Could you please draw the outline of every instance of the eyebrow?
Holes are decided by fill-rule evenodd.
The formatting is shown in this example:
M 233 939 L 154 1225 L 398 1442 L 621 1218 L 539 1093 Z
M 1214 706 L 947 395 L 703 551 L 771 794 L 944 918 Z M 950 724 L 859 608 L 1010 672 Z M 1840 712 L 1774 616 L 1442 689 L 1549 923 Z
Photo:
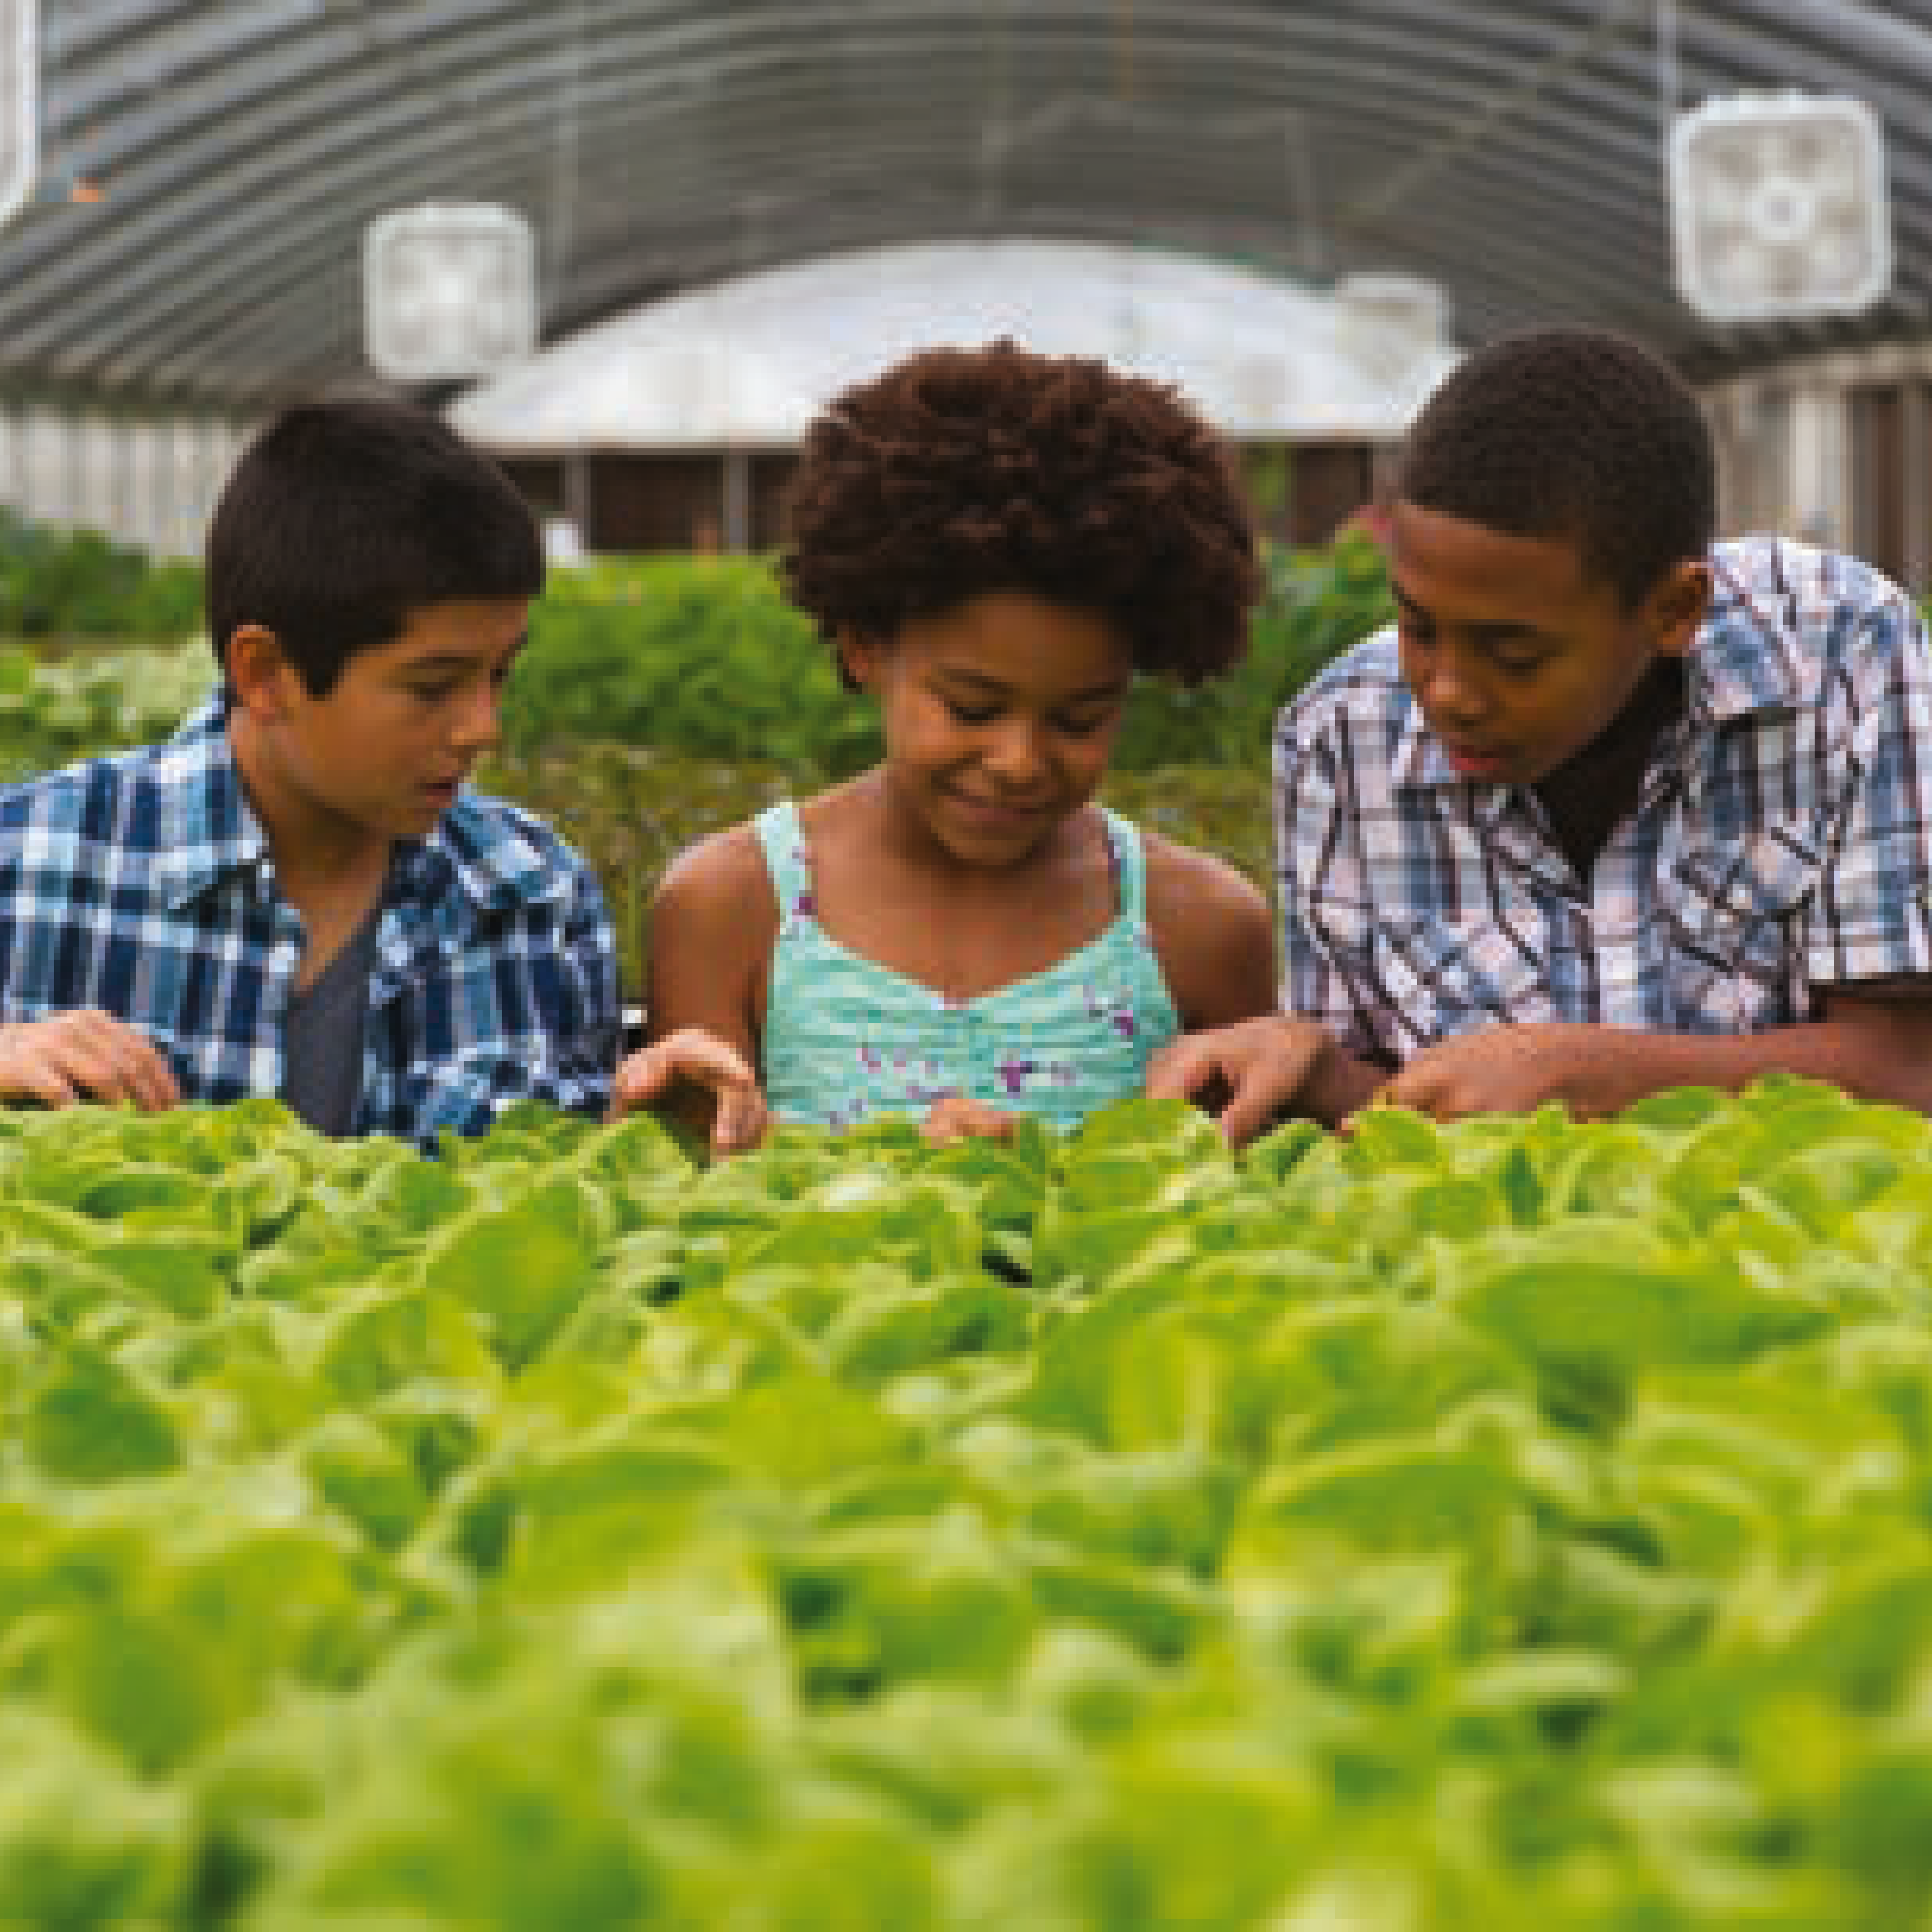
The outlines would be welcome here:
M 1012 687 L 982 672 L 941 664 L 935 668 L 940 675 L 956 686 L 971 686 L 976 692 L 990 695 L 1009 696 Z M 1126 676 L 1068 694 L 1056 701 L 1060 704 L 1076 704 L 1110 700 L 1124 692 L 1130 686 L 1131 676 Z
M 1478 621 L 1460 627 L 1480 641 L 1487 644 L 1527 640 L 1546 644 L 1551 641 L 1545 632 L 1525 620 Z M 1391 589 L 1396 601 L 1403 610 L 1431 623 L 1437 621 L 1432 613 L 1412 598 L 1396 583 L 1391 582 Z
M 440 652 L 404 661 L 400 668 L 412 673 L 426 670 L 467 669 L 477 664 L 479 660 L 472 653 Z M 504 656 L 503 662 L 512 662 L 526 650 L 530 640 L 527 630 L 518 636 Z

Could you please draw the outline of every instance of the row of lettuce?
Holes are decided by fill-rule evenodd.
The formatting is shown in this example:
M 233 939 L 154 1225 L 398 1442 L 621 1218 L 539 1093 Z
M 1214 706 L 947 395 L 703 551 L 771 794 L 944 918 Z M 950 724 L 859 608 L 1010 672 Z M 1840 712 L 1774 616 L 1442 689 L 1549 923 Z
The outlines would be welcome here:
M 1687 1090 L 1593 1125 L 1557 1113 L 1442 1127 L 1384 1111 L 1346 1140 L 1291 1126 L 1237 1159 L 1197 1115 L 1145 1101 L 1108 1109 L 1076 1135 L 928 1148 L 899 1123 L 834 1140 L 790 1130 L 756 1155 L 707 1170 L 649 1119 L 606 1129 L 525 1109 L 430 1162 L 390 1142 L 326 1143 L 266 1101 L 169 1115 L 0 1115 L 0 1921 L 39 1926 L 1124 1928 L 1832 1928 L 1922 1923 L 1932 1862 L 1932 1126 L 1788 1082 L 1735 1099 Z

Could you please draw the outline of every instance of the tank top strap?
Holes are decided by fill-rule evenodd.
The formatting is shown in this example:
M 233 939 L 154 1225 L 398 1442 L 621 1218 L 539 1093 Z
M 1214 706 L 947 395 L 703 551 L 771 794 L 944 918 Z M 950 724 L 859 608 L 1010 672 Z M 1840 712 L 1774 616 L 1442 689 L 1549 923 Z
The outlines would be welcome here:
M 800 920 L 813 920 L 815 912 L 809 856 L 801 823 L 794 802 L 784 800 L 764 809 L 754 821 L 778 909 L 782 928 L 790 928 Z
M 1102 811 L 1114 858 L 1120 915 L 1137 928 L 1144 928 L 1148 922 L 1144 848 L 1138 826 L 1132 821 L 1103 806 Z

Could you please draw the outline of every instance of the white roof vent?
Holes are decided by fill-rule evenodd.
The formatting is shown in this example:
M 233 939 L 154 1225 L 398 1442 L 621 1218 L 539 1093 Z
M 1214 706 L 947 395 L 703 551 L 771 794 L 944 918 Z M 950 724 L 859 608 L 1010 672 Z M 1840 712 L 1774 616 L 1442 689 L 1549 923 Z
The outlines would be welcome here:
M 36 170 L 38 141 L 38 0 L 0 0 L 0 224 L 4 224 L 23 206 L 32 190 Z
M 364 245 L 364 329 L 368 359 L 381 374 L 404 382 L 454 380 L 493 373 L 528 356 L 535 346 L 538 326 L 534 242 L 528 222 L 512 209 L 488 203 L 427 203 L 387 213 L 369 224 Z
M 1882 136 L 1878 120 L 1866 103 L 1851 98 L 1785 94 L 1717 98 L 1676 118 L 1669 136 L 1668 168 L 1676 286 L 1687 304 L 1708 321 L 1746 322 L 1858 311 L 1879 299 L 1891 285 L 1892 250 Z

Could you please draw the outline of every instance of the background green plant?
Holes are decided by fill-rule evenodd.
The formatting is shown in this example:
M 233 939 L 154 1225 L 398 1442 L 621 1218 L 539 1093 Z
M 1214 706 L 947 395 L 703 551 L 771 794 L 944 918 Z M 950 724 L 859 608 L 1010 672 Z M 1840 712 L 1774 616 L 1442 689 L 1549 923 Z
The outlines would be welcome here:
M 555 572 L 532 615 L 532 646 L 505 698 L 502 745 L 478 780 L 557 825 L 599 873 L 619 926 L 626 986 L 642 985 L 644 908 L 662 869 L 682 846 L 770 802 L 865 769 L 881 752 L 873 708 L 842 688 L 814 626 L 783 600 L 768 559 L 667 556 L 603 560 Z M 166 736 L 213 682 L 213 658 L 198 629 L 199 574 L 190 564 L 154 566 L 88 532 L 55 532 L 0 518 L 0 782 Z M 1389 593 L 1380 552 L 1352 535 L 1323 550 L 1270 549 L 1248 656 L 1228 675 L 1192 690 L 1148 678 L 1135 686 L 1104 798 L 1151 829 L 1217 852 L 1267 890 L 1272 875 L 1268 796 L 1269 736 L 1276 710 L 1322 666 L 1389 615 Z M 158 626 L 177 641 L 153 643 Z
M 876 761 L 881 748 L 872 712 L 840 686 L 829 650 L 812 623 L 784 600 L 768 560 L 662 556 L 602 562 L 558 575 L 533 616 L 532 652 L 505 702 L 505 742 L 512 753 L 601 738 L 716 758 L 749 758 L 782 768 L 802 785 L 850 775 Z M 1191 690 L 1154 678 L 1136 683 L 1114 760 L 1117 770 L 1148 772 L 1177 765 L 1264 765 L 1273 716 L 1316 670 L 1392 614 L 1382 555 L 1366 537 L 1351 533 L 1324 550 L 1266 551 L 1264 592 L 1255 614 L 1248 655 L 1230 674 Z
M 200 622 L 202 586 L 200 566 L 186 560 L 157 560 L 90 530 L 59 528 L 33 522 L 0 506 L 0 635 L 40 640 L 48 646 L 64 639 L 130 636 L 162 640 L 178 638 L 195 629 Z

